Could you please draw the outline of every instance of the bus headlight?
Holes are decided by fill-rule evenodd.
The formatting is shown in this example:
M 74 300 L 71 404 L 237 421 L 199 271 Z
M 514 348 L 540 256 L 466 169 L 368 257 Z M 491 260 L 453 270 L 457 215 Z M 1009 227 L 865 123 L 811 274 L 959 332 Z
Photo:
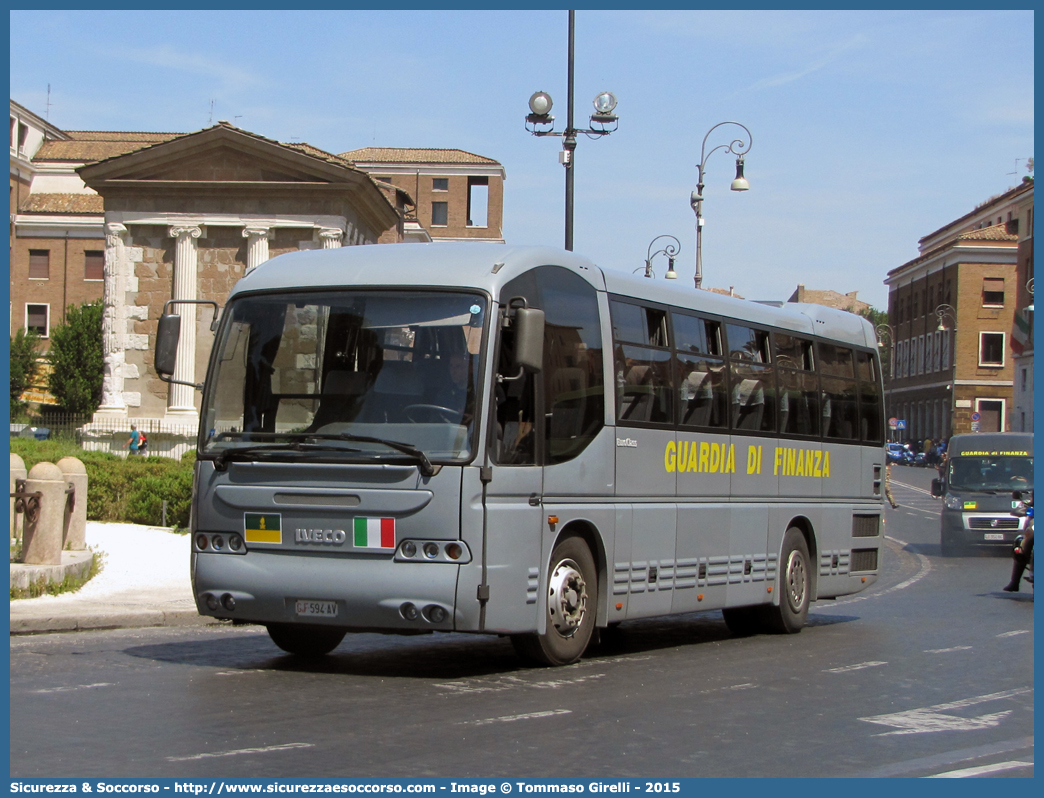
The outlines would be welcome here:
M 946 509 L 955 510 L 959 510 L 963 509 L 963 501 L 960 497 L 951 495 L 946 495 L 944 499 L 944 504 Z

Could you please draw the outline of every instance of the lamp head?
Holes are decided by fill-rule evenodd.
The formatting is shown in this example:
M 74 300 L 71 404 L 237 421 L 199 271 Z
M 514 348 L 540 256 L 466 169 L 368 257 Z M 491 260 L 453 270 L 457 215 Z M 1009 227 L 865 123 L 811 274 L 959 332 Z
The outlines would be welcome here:
M 608 115 L 612 113 L 617 104 L 617 99 L 613 93 L 607 91 L 599 94 L 594 98 L 593 104 L 598 115 Z
M 538 91 L 533 94 L 529 100 L 529 106 L 532 113 L 537 116 L 546 116 L 550 111 L 553 105 L 552 98 L 546 92 Z
M 674 258 L 670 256 L 669 261 L 668 269 L 665 275 L 665 279 L 672 280 L 677 279 L 677 274 L 674 268 Z
M 750 189 L 749 183 L 744 176 L 744 161 L 742 156 L 737 158 L 736 167 L 736 176 L 731 185 L 731 191 L 745 191 Z

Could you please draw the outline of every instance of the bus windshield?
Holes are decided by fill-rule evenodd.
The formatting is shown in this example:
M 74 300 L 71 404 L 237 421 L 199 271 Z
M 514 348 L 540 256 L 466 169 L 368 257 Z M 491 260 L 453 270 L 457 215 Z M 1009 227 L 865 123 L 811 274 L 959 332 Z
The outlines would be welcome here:
M 1022 456 L 961 456 L 950 459 L 948 490 L 969 492 L 980 491 L 985 492 L 1023 490 L 1033 490 L 1033 458 Z
M 202 411 L 201 457 L 221 459 L 315 459 L 360 462 L 417 460 L 466 461 L 473 451 L 476 408 L 479 402 L 478 373 L 488 299 L 479 293 L 431 291 L 350 291 L 244 296 L 229 304 L 216 346 Z

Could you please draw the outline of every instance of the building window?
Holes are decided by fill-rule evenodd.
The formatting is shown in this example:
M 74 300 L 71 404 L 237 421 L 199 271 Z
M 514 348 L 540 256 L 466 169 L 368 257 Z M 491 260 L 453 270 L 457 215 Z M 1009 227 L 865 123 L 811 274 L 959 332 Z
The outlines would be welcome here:
M 29 279 L 49 279 L 49 250 L 29 250 Z
M 982 306 L 1003 306 L 1005 295 L 1003 278 L 990 278 L 988 277 L 983 279 L 982 302 Z
M 976 411 L 980 415 L 979 432 L 1001 432 L 1005 430 L 1005 399 L 976 399 Z
M 468 226 L 481 227 L 486 227 L 488 218 L 488 206 L 489 184 L 488 177 L 468 177 L 468 205 L 467 212 Z
M 104 251 L 87 250 L 84 254 L 84 280 L 104 280 Z
M 1005 334 L 1001 332 L 980 332 L 979 363 L 980 366 L 996 367 L 1004 365 L 1004 354 Z
M 374 178 L 378 181 L 388 184 L 392 184 L 394 182 L 390 176 L 378 176 Z
M 445 192 L 449 190 L 449 179 L 444 177 L 432 179 L 432 191 L 437 192 Z
M 941 345 L 940 360 L 942 369 L 948 369 L 950 364 L 950 330 L 945 330 L 940 332 L 942 338 Z
M 432 226 L 448 226 L 448 202 L 432 202 Z
M 42 337 L 46 338 L 49 334 L 48 324 L 49 320 L 49 305 L 43 304 L 26 304 L 26 329 L 31 332 L 35 332 Z

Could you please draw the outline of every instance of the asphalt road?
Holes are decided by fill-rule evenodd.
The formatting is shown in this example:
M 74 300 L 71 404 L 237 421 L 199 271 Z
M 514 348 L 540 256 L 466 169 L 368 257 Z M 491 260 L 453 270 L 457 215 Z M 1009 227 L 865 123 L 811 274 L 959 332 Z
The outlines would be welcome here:
M 1004 594 L 1011 563 L 1006 552 L 941 559 L 938 548 L 938 503 L 926 493 L 933 471 L 896 467 L 892 479 L 900 509 L 888 512 L 883 577 L 864 594 L 815 604 L 808 627 L 799 635 L 734 638 L 716 611 L 624 624 L 577 665 L 558 669 L 522 669 L 508 641 L 460 634 L 408 638 L 353 634 L 317 667 L 281 654 L 258 627 L 203 627 L 114 631 L 11 638 L 11 776 L 16 777 L 575 777 L 590 778 L 942 776 L 1033 776 L 1033 594 Z

